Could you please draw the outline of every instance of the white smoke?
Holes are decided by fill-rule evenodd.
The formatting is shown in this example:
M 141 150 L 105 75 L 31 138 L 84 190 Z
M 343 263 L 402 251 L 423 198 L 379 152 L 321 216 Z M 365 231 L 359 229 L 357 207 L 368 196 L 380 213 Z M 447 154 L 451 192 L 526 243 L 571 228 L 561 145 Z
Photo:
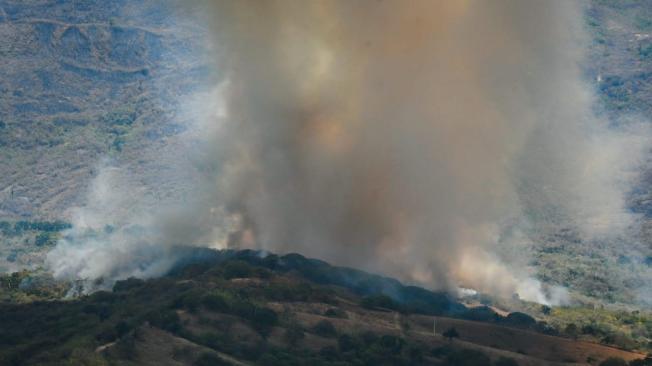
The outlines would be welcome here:
M 522 298 L 543 303 L 560 303 L 566 296 L 562 288 L 545 289 L 516 254 L 507 266 L 499 248 L 526 248 L 534 233 L 571 225 L 588 238 L 623 233 L 636 224 L 636 218 L 626 210 L 625 198 L 649 144 L 649 131 L 637 124 L 616 128 L 594 114 L 594 97 L 582 78 L 581 65 L 585 41 L 581 3 L 557 1 L 410 1 L 246 1 L 215 1 L 206 6 L 213 19 L 217 65 L 227 76 L 215 94 L 204 96 L 194 110 L 203 122 L 193 126 L 194 141 L 201 141 L 195 156 L 197 186 L 194 199 L 164 213 L 137 215 L 124 225 L 141 225 L 147 234 L 110 235 L 80 240 L 89 224 L 116 214 L 97 207 L 93 194 L 73 230 L 48 257 L 48 262 L 59 277 L 82 278 L 148 276 L 162 273 L 174 262 L 166 249 L 174 245 L 190 245 L 252 247 L 278 252 L 296 251 L 335 262 L 378 271 L 435 288 L 468 287 L 505 296 L 518 292 Z

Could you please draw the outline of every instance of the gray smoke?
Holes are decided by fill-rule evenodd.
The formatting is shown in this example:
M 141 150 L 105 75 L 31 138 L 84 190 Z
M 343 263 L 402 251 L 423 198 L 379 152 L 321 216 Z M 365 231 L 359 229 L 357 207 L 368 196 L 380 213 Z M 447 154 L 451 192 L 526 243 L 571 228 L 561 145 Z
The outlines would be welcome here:
M 49 263 L 60 276 L 88 278 L 160 275 L 173 263 L 168 248 L 177 245 L 259 248 L 276 252 L 298 252 L 337 263 L 374 270 L 434 288 L 454 289 L 460 285 L 505 296 L 517 292 L 524 298 L 544 303 L 563 301 L 563 289 L 545 290 L 530 274 L 522 254 L 510 259 L 510 267 L 500 254 L 528 247 L 532 233 L 571 225 L 588 238 L 609 236 L 632 229 L 637 218 L 626 210 L 625 200 L 648 144 L 648 132 L 635 122 L 616 128 L 594 114 L 594 97 L 580 70 L 586 38 L 581 3 L 566 1 L 325 1 L 213 1 L 202 8 L 211 20 L 215 49 L 215 66 L 227 76 L 212 95 L 199 97 L 193 106 L 202 123 L 193 127 L 200 147 L 194 162 L 198 177 L 194 200 L 146 217 L 144 235 L 107 234 L 98 241 L 82 241 L 75 232 L 49 255 Z M 103 214 L 89 205 L 90 212 Z

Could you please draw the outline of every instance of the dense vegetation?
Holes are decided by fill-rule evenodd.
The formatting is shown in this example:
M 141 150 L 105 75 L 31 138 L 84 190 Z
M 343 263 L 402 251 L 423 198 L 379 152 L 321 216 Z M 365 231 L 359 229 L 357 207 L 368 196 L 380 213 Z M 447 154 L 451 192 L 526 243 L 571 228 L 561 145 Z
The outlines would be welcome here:
M 486 295 L 478 295 L 468 299 L 503 309 L 509 309 L 515 313 L 524 312 L 539 319 L 534 328 L 548 334 L 562 336 L 574 339 L 591 341 L 615 346 L 622 349 L 652 352 L 652 311 L 616 306 L 606 306 L 593 303 L 551 307 L 534 303 L 527 302 L 517 299 L 502 299 L 492 298 Z
M 42 273 L 18 272 L 0 278 L 0 364 L 15 365 L 125 365 L 138 364 L 152 346 L 148 341 L 167 333 L 173 351 L 170 357 L 185 364 L 199 365 L 232 364 L 230 358 L 258 365 L 486 365 L 505 366 L 518 364 L 514 359 L 492 358 L 478 351 L 464 349 L 457 344 L 459 333 L 454 327 L 442 331 L 449 340 L 442 344 L 410 335 L 409 324 L 400 323 L 401 332 L 368 328 L 356 329 L 346 325 L 351 314 L 374 316 L 382 323 L 384 314 L 405 314 L 434 314 L 490 322 L 513 327 L 542 331 L 541 324 L 526 314 L 516 312 L 504 317 L 485 307 L 468 309 L 445 295 L 401 284 L 397 281 L 359 271 L 336 267 L 294 254 L 284 256 L 264 255 L 251 251 L 185 250 L 192 260 L 180 265 L 167 276 L 152 280 L 129 279 L 115 283 L 111 291 L 102 291 L 68 300 L 60 300 L 75 285 L 58 283 Z M 297 313 L 302 306 L 308 310 Z
M 255 252 L 226 252 L 208 261 L 182 266 L 166 277 L 147 281 L 132 279 L 117 282 L 111 291 L 102 291 L 70 301 L 57 300 L 45 301 L 54 297 L 52 293 L 39 291 L 40 286 L 21 286 L 29 276 L 29 272 L 22 272 L 0 278 L 2 293 L 15 295 L 5 297 L 0 309 L 0 362 L 9 365 L 59 365 L 65 361 L 69 364 L 104 364 L 133 361 L 143 326 L 153 326 L 204 347 L 261 365 L 302 365 L 308 362 L 323 365 L 357 364 L 364 365 L 401 365 L 430 364 L 436 360 L 456 365 L 466 365 L 459 360 L 488 360 L 486 356 L 449 347 L 432 349 L 425 344 L 408 340 L 398 335 L 369 332 L 342 332 L 333 322 L 348 315 L 339 306 L 342 301 L 353 301 L 367 308 L 393 308 L 405 311 L 419 307 L 399 299 L 383 295 L 383 288 L 402 294 L 426 293 L 425 302 L 436 300 L 435 304 L 449 303 L 446 308 L 438 308 L 438 312 L 462 309 L 461 305 L 453 303 L 445 296 L 401 285 L 395 281 L 361 272 L 334 267 L 296 255 L 259 257 Z M 308 327 L 302 324 L 291 314 L 268 305 L 277 302 L 321 303 L 331 305 L 323 313 L 323 319 Z M 238 341 L 230 330 L 237 323 L 258 333 L 256 342 Z M 331 340 L 331 345 L 319 348 L 297 347 L 308 335 Z M 216 364 L 219 354 L 203 353 L 194 361 L 197 365 Z M 17 305 L 17 293 L 30 294 L 33 301 Z M 283 334 L 281 343 L 267 341 L 274 332 Z M 101 353 L 93 353 L 96 348 L 115 342 L 114 346 Z M 332 286 L 343 281 L 346 273 L 346 286 Z M 210 324 L 207 331 L 195 324 Z
M 59 281 L 55 281 L 50 274 L 41 270 L 33 271 L 21 270 L 23 271 L 0 275 L 0 302 L 17 303 L 27 303 L 35 301 L 55 300 L 63 298 L 70 289 L 72 285 Z
M 37 268 L 43 264 L 43 258 L 47 252 L 54 246 L 61 237 L 64 231 L 71 228 L 71 224 L 63 221 L 23 220 L 11 221 L 13 220 L 0 220 L 0 273 L 5 272 L 9 272 L 27 268 Z

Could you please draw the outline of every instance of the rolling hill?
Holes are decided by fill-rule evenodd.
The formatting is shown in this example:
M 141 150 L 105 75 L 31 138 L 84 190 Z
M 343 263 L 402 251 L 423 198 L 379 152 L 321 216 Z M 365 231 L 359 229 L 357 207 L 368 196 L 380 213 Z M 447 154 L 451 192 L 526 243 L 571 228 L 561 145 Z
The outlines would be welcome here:
M 23 303 L 5 301 L 0 306 L 0 362 L 7 365 L 261 365 L 357 365 L 575 365 L 596 364 L 612 356 L 629 361 L 643 359 L 646 355 L 589 341 L 551 335 L 544 324 L 522 313 L 511 313 L 504 316 L 490 310 L 467 307 L 448 295 L 401 284 L 395 280 L 291 254 L 283 256 L 250 251 L 216 251 L 184 248 L 180 250 L 193 260 L 177 266 L 167 277 L 148 280 L 131 279 L 117 282 L 111 291 L 102 291 L 68 300 L 43 301 L 53 295 L 39 291 L 42 286 L 21 281 L 19 285 L 3 280 L 2 292 L 29 292 L 33 298 Z M 448 336 L 453 328 L 456 334 Z

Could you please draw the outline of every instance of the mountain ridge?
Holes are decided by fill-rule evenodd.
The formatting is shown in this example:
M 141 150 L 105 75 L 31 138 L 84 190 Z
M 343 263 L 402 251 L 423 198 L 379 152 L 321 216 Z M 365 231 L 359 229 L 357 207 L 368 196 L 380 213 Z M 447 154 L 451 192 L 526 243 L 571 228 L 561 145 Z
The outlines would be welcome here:
M 620 350 L 590 342 L 547 336 L 534 318 L 514 311 L 504 318 L 487 308 L 468 308 L 444 293 L 437 293 L 413 286 L 405 286 L 396 280 L 348 268 L 331 266 L 325 262 L 293 254 L 280 256 L 247 250 L 241 251 L 184 248 L 187 260 L 181 263 L 168 275 L 157 279 L 143 280 L 132 278 L 116 282 L 111 292 L 102 291 L 68 300 L 31 301 L 21 304 L 0 302 L 0 361 L 7 365 L 58 364 L 64 359 L 73 364 L 124 365 L 156 363 L 166 365 L 239 364 L 285 365 L 312 363 L 327 365 L 349 364 L 434 365 L 465 365 L 476 358 L 499 366 L 507 358 L 520 365 L 568 365 L 569 358 L 590 357 L 597 361 L 616 356 L 629 360 L 643 358 L 644 354 Z M 8 282 L 4 278 L 0 283 L 0 291 L 38 291 L 38 283 Z M 457 329 L 459 339 L 447 341 L 444 336 L 449 329 Z

